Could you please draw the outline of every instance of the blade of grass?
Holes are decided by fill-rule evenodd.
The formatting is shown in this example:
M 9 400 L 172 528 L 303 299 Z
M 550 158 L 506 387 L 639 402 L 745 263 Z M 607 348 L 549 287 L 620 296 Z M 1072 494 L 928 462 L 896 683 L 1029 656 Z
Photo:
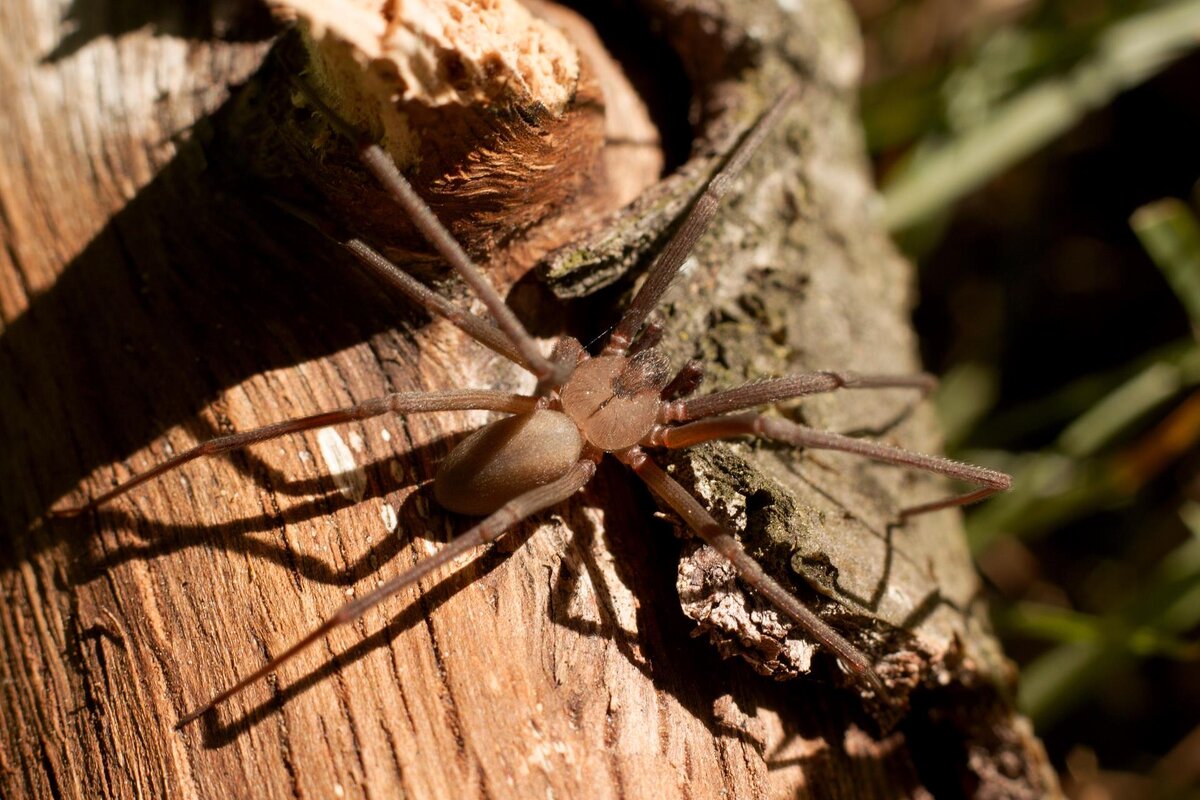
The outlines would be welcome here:
M 1130 224 L 1147 252 L 1161 271 L 1187 312 L 1194 331 L 1200 332 L 1200 224 L 1186 204 L 1174 198 L 1169 198 L 1139 208 L 1131 217 Z
M 1061 446 L 1010 458 L 1007 464 L 996 458 L 981 459 L 1013 474 L 1014 492 L 998 497 L 968 517 L 966 523 L 968 542 L 977 555 L 999 536 L 1013 536 L 1028 540 L 1086 514 L 1130 503 L 1142 487 L 1200 441 L 1200 394 L 1193 393 L 1153 427 L 1132 443 L 1113 453 L 1075 455 L 1062 452 Z M 967 455 L 968 459 L 981 460 L 973 455 Z
M 1068 712 L 1079 703 L 1094 695 L 1098 684 L 1135 660 L 1131 648 L 1110 641 L 1075 642 L 1056 646 L 1024 668 L 1017 704 L 1040 726 L 1048 725 Z M 1127 628 L 1151 628 L 1163 634 L 1183 635 L 1200 625 L 1200 536 L 1194 527 L 1193 536 L 1162 559 L 1149 583 L 1133 600 L 1112 613 Z M 1185 523 L 1200 516 L 1200 509 L 1190 502 L 1179 512 Z M 1192 642 L 1187 653 L 1194 658 L 1196 643 Z
M 995 621 L 998 629 L 1005 634 L 1050 640 L 1057 643 L 1089 643 L 1126 650 L 1129 654 L 1142 657 L 1159 656 L 1191 660 L 1200 657 L 1200 643 L 1182 638 L 1174 632 L 1159 629 L 1153 625 L 1132 625 L 1118 615 L 1099 616 L 1050 605 L 1026 602 L 1016 604 L 995 613 Z
M 1068 130 L 1086 114 L 1108 103 L 1116 94 L 1142 82 L 1200 44 L 1200 0 L 1181 0 L 1151 9 L 1113 24 L 1098 40 L 1094 52 L 1064 76 L 1043 81 L 1001 105 L 991 119 L 943 145 L 926 149 L 891 176 L 884 187 L 885 206 L 884 221 L 889 230 L 903 230 L 929 218 L 967 193 Z
M 1102 448 L 1112 443 L 1148 414 L 1200 382 L 1200 348 L 1191 347 L 1177 360 L 1166 360 L 1151 364 L 1101 399 L 1063 430 L 1056 443 L 1061 452 L 1077 457 L 1089 456 L 1100 452 Z
M 1122 404 L 1137 416 L 1150 412 L 1172 397 L 1200 383 L 1200 348 L 1191 337 L 1155 349 L 1118 368 L 1091 374 L 1074 380 L 1044 397 L 1024 403 L 988 419 L 986 428 L 973 433 L 971 438 L 984 447 L 999 446 L 1003 443 L 1035 436 L 1058 427 L 1071 424 L 1074 419 L 1105 403 L 1108 394 L 1124 391 L 1127 383 L 1146 379 L 1140 377 L 1143 372 L 1161 369 L 1164 364 L 1178 379 L 1180 388 L 1163 396 L 1157 403 L 1149 398 L 1140 411 L 1127 404 Z M 1121 431 L 1111 431 L 1102 438 L 1084 437 L 1072 445 L 1072 452 L 1083 454 L 1094 452 Z M 1153 384 L 1163 386 L 1171 384 L 1160 374 Z
M 934 398 L 937 413 L 943 429 L 947 448 L 953 450 L 958 446 L 994 406 L 998 393 L 998 377 L 994 368 L 980 363 L 969 362 L 955 366 L 941 377 Z

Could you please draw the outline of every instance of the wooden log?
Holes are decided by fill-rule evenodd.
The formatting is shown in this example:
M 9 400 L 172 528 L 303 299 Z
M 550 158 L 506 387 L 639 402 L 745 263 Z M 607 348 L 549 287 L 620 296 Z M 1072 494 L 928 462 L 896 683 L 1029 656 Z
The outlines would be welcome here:
M 267 147 L 314 132 L 276 74 L 262 71 L 268 43 L 238 38 L 240 29 L 137 0 L 114 0 L 111 15 L 81 8 L 69 34 L 46 0 L 13 0 L 0 5 L 0 89 L 8 102 L 0 115 L 0 497 L 0 796 L 820 797 L 1043 796 L 1056 791 L 1039 744 L 1009 703 L 1011 675 L 988 632 L 955 514 L 891 529 L 889 512 L 938 485 L 851 461 L 737 446 L 706 450 L 675 467 L 761 552 L 790 547 L 794 586 L 857 629 L 895 663 L 911 665 L 910 707 L 882 725 L 825 659 L 808 678 L 776 682 L 692 635 L 674 586 L 679 547 L 643 488 L 611 463 L 579 497 L 515 531 L 507 542 L 388 602 L 189 729 L 174 731 L 178 716 L 261 664 L 342 604 L 433 551 L 465 523 L 435 508 L 426 479 L 479 413 L 386 418 L 259 445 L 240 455 L 197 462 L 83 519 L 45 521 L 52 504 L 94 495 L 199 440 L 398 391 L 468 386 L 529 389 L 528 376 L 360 278 L 339 249 L 262 196 L 297 191 L 343 215 L 317 161 L 306 175 L 300 148 Z M 545 338 L 576 326 L 600 333 L 614 312 L 615 289 L 580 302 L 557 299 L 609 285 L 652 250 L 739 133 L 785 81 L 804 80 L 804 99 L 756 159 L 665 311 L 673 355 L 709 357 L 712 387 L 771 372 L 830 367 L 891 371 L 914 369 L 908 270 L 876 228 L 852 110 L 858 55 L 846 9 L 828 0 L 786 14 L 778 3 L 658 1 L 628 13 L 626 28 L 652 30 L 690 84 L 696 135 L 693 158 L 623 212 L 592 144 L 569 185 L 554 185 L 537 212 L 498 211 L 471 242 L 520 314 Z M 904 396 L 817 397 L 800 406 L 806 419 L 837 429 L 890 420 Z M 936 430 L 924 408 L 887 436 L 919 450 L 936 447 Z M 253 92 L 267 108 L 288 108 L 277 130 L 251 135 Z M 469 201 L 449 191 L 439 204 L 459 232 L 475 226 Z M 759 531 L 804 530 L 791 544 L 753 544 L 763 508 L 783 509 Z M 378 207 L 336 219 L 388 235 Z M 419 179 L 433 188 L 468 145 Z M 399 253 L 414 250 L 401 231 L 388 244 Z M 538 260 L 550 291 L 528 274 Z

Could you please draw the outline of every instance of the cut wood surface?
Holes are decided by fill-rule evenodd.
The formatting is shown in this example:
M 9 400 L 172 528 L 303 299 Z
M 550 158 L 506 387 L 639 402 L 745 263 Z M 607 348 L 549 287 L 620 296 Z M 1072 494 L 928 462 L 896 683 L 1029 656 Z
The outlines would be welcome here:
M 948 490 L 938 481 L 841 457 L 732 444 L 676 459 L 674 469 L 794 585 L 884 664 L 907 702 L 881 722 L 823 654 L 801 678 L 779 682 L 720 652 L 681 610 L 675 575 L 682 550 L 687 576 L 707 569 L 632 475 L 610 462 L 578 497 L 516 530 L 504 542 L 394 598 L 190 727 L 175 731 L 175 720 L 294 641 L 345 602 L 433 552 L 467 523 L 436 508 L 427 480 L 454 443 L 488 416 L 470 412 L 383 418 L 258 445 L 242 453 L 196 462 L 80 519 L 45 520 L 52 505 L 82 501 L 208 437 L 343 406 L 394 391 L 468 387 L 531 390 L 529 376 L 361 277 L 338 247 L 263 196 L 288 189 L 275 164 L 255 175 L 255 142 L 229 138 L 246 121 L 244 83 L 261 90 L 269 43 L 258 5 L 215 1 L 201 13 L 147 0 L 76 1 L 67 11 L 47 0 L 5 0 L 0 12 L 0 391 L 0 797 L 954 797 L 1041 797 L 1057 791 L 1038 742 L 1010 704 L 1012 677 L 991 635 L 955 512 L 894 526 L 895 509 Z M 709 389 L 767 374 L 833 368 L 883 372 L 916 371 L 909 270 L 879 231 L 852 104 L 860 61 L 852 18 L 838 0 L 803 3 L 658 0 L 622 10 L 616 30 L 644 31 L 691 86 L 693 157 L 626 210 L 570 203 L 577 186 L 509 232 L 473 243 L 535 335 L 602 333 L 623 300 L 622 270 L 645 259 L 731 143 L 781 86 L 800 80 L 803 97 L 751 165 L 663 311 L 672 356 L 711 361 Z M 787 413 L 835 431 L 885 426 L 913 399 L 902 392 L 830 395 L 791 405 Z M 883 435 L 923 452 L 939 447 L 932 417 L 924 405 Z M 558 298 L 611 285 L 582 301 Z M 535 251 L 564 245 L 535 265 Z M 471 303 L 454 281 L 442 289 Z

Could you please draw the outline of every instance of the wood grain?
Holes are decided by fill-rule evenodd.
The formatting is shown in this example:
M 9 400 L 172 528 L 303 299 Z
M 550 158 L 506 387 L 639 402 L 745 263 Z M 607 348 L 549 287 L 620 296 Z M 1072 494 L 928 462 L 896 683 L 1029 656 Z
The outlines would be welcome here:
M 645 492 L 618 468 L 606 466 L 577 500 L 517 530 L 506 544 L 422 583 L 221 708 L 213 720 L 177 733 L 174 721 L 356 595 L 393 575 L 463 528 L 431 503 L 427 480 L 457 436 L 481 422 L 480 414 L 388 418 L 252 447 L 248 453 L 197 463 L 87 518 L 39 521 L 54 502 L 93 494 L 214 433 L 247 429 L 389 392 L 458 386 L 528 387 L 526 378 L 443 324 L 379 295 L 335 247 L 232 182 L 204 143 L 235 87 L 256 72 L 265 43 L 213 39 L 217 27 L 150 0 L 114 0 L 67 9 L 46 0 L 11 0 L 0 5 L 0 797 L 894 797 L 1016 788 L 1029 797 L 1051 792 L 1038 745 L 981 668 L 979 686 L 928 696 L 918 714 L 891 733 L 882 733 L 855 696 L 822 677 L 776 684 L 691 636 L 674 588 L 678 545 Z M 775 76 L 802 66 L 811 83 L 807 101 L 765 151 L 746 192 L 698 255 L 704 265 L 674 305 L 679 334 L 708 348 L 713 322 L 732 323 L 747 336 L 715 380 L 735 379 L 746 353 L 788 353 L 805 334 L 801 357 L 781 356 L 785 363 L 913 364 L 912 336 L 905 325 L 909 273 L 875 230 L 851 112 L 856 55 L 845 9 L 834 1 L 806 4 L 805 16 L 785 17 L 775 3 L 650 5 L 677 22 L 673 42 L 693 28 L 735 38 L 749 19 L 768 26 Z M 529 279 L 515 285 L 509 301 L 544 335 L 596 310 L 601 302 L 565 307 Z M 743 313 L 765 265 L 782 277 L 766 305 L 784 304 L 786 336 Z M 822 239 L 797 242 L 800 230 L 763 213 L 771 195 Z M 362 475 L 330 475 L 332 455 L 342 443 Z M 929 523 L 933 537 L 960 535 L 953 514 Z M 929 446 L 928 418 L 905 431 L 906 443 Z M 829 472 L 835 486 L 855 485 L 858 468 Z M 949 710 L 957 704 L 977 716 L 972 733 Z M 863 407 L 821 406 L 833 423 Z M 973 595 L 969 561 L 951 577 Z M 806 162 L 784 154 L 796 144 L 821 158 Z M 787 163 L 786 190 L 769 178 Z M 882 492 L 914 491 L 884 479 Z

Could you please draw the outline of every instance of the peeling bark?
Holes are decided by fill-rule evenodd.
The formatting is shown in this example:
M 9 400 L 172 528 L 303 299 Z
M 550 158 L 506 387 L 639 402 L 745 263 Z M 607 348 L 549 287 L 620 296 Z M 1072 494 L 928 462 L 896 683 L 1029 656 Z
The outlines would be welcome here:
M 839 683 L 836 666 L 785 635 L 750 602 L 736 622 L 762 641 L 758 670 L 784 676 L 813 669 L 795 681 L 765 677 L 692 634 L 675 589 L 679 546 L 646 493 L 619 468 L 606 468 L 580 497 L 514 532 L 509 542 L 403 594 L 221 708 L 207 724 L 176 733 L 173 721 L 358 595 L 432 551 L 464 522 L 436 509 L 424 479 L 480 413 L 388 418 L 257 446 L 232 458 L 198 462 L 80 521 L 40 521 L 57 500 L 95 494 L 198 440 L 402 390 L 467 386 L 529 389 L 528 376 L 360 279 L 337 248 L 263 199 L 268 194 L 320 205 L 401 253 L 418 249 L 357 172 L 348 149 L 297 103 L 265 42 L 212 39 L 218 26 L 132 0 L 107 17 L 75 10 L 79 30 L 65 37 L 55 7 L 41 0 L 0 5 L 0 90 L 9 101 L 0 118 L 0 421 L 3 541 L 0 545 L 0 796 L 229 796 L 754 797 L 1047 796 L 1057 791 L 1038 742 L 1010 705 L 1012 675 L 989 632 L 955 513 L 894 527 L 895 508 L 944 490 L 935 481 L 837 456 L 738 443 L 683 453 L 673 466 L 778 574 L 881 659 L 892 682 L 911 689 L 905 708 L 873 709 Z M 664 310 L 672 355 L 709 361 L 709 388 L 800 369 L 915 370 L 909 270 L 878 229 L 852 106 L 859 57 L 850 16 L 837 0 L 807 3 L 791 14 L 772 2 L 651 0 L 627 9 L 629 24 L 655 30 L 690 84 L 695 140 L 688 161 L 621 211 L 630 192 L 593 139 L 568 174 L 514 220 L 507 191 L 481 210 L 449 176 L 462 152 L 420 156 L 417 178 L 539 335 L 604 330 L 636 273 L 733 142 L 781 85 L 801 80 L 804 97 L 754 162 Z M 901 391 L 812 397 L 781 412 L 836 431 L 886 425 L 912 400 Z M 919 451 L 938 448 L 931 413 L 922 406 L 883 436 Z M 716 570 L 690 545 L 680 575 L 711 586 Z M 713 606 L 735 598 L 728 580 L 690 612 L 714 626 Z M 603 131 L 580 105 L 580 126 L 553 135 Z M 436 130 L 436 103 L 419 115 Z

